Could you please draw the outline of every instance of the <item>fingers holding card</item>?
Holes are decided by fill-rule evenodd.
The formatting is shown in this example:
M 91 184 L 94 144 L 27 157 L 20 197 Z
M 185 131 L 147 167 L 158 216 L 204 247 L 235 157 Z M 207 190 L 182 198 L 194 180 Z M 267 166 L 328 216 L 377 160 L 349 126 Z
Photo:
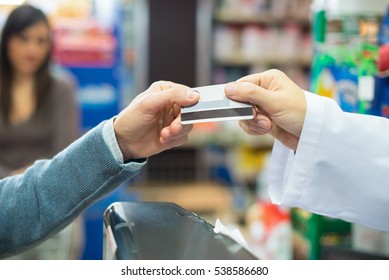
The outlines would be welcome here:
M 253 107 L 251 104 L 239 102 L 230 99 L 225 95 L 224 90 L 226 84 L 215 85 L 194 88 L 192 89 L 200 93 L 200 97 L 199 102 L 192 106 L 182 108 L 181 113 L 181 122 L 183 125 L 188 124 L 222 121 L 237 120 L 242 120 L 253 119 L 254 115 Z

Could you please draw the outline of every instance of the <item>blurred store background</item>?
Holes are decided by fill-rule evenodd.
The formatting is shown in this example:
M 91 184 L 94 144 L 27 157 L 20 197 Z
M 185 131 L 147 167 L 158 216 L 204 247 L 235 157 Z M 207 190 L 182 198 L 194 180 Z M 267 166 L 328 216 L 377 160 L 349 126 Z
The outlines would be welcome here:
M 54 46 L 52 72 L 71 82 L 77 88 L 77 100 L 81 116 L 79 127 L 82 134 L 102 121 L 115 115 L 153 82 L 159 80 L 170 80 L 193 87 L 233 81 L 248 74 L 275 68 L 283 70 L 304 89 L 335 98 L 345 111 L 389 116 L 388 76 L 384 73 L 389 69 L 389 27 L 388 0 L 357 1 L 313 0 L 113 0 L 40 0 L 22 1 L 0 0 L 0 24 L 4 23 L 9 11 L 19 4 L 28 3 L 40 8 L 49 16 L 53 29 Z M 85 211 L 79 221 L 42 246 L 28 258 L 55 259 L 101 259 L 103 242 L 103 213 L 110 203 L 117 201 L 169 201 L 195 212 L 214 225 L 216 218 L 231 227 L 238 227 L 254 251 L 263 259 L 377 259 L 389 257 L 389 234 L 317 215 L 298 209 L 288 209 L 271 204 L 267 195 L 267 171 L 273 140 L 270 136 L 252 137 L 243 133 L 236 122 L 220 122 L 196 125 L 187 145 L 150 158 L 148 164 L 137 177 Z

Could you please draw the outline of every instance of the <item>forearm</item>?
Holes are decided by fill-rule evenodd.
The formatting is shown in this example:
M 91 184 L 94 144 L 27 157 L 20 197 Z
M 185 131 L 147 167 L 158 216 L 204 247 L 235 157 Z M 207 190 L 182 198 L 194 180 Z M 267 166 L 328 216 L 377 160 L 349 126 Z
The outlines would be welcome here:
M 94 129 L 56 156 L 52 160 L 38 161 L 21 176 L 10 177 L 0 181 L 0 203 L 2 207 L 0 214 L 1 225 L 0 230 L 0 257 L 4 257 L 11 253 L 15 253 L 15 248 L 21 249 L 36 243 L 61 229 L 65 226 L 98 198 L 107 193 L 131 177 L 135 175 L 143 164 L 134 162 L 127 164 L 123 164 L 114 157 L 103 139 L 102 124 Z
M 389 121 L 383 118 L 347 113 L 342 112 L 334 102 L 320 97 L 310 95 L 307 99 L 308 108 L 306 122 L 303 129 L 296 154 L 277 142 L 273 151 L 270 184 L 270 193 L 274 202 L 293 207 L 301 207 L 312 212 L 363 224 L 383 230 L 389 230 L 389 223 L 387 216 L 389 209 L 389 191 L 386 185 L 389 167 L 389 142 L 386 135 L 389 130 Z

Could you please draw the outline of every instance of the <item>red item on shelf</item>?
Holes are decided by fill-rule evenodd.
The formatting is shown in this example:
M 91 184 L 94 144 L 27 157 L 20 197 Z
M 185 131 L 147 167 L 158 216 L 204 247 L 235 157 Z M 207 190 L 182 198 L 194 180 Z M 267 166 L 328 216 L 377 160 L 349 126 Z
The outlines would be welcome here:
M 389 70 L 389 43 L 382 45 L 379 50 L 378 64 L 378 68 L 380 72 L 383 72 Z
M 67 20 L 63 19 L 55 23 L 54 32 L 54 46 L 53 55 L 56 63 L 67 66 L 90 67 L 111 67 L 115 62 L 115 54 L 117 47 L 117 41 L 111 30 L 105 30 L 100 27 L 97 22 L 89 20 Z

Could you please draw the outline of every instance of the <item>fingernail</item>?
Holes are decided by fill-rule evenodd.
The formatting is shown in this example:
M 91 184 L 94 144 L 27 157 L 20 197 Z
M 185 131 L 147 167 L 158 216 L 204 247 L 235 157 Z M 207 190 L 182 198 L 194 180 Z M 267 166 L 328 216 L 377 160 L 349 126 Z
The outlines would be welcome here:
M 199 95 L 200 94 L 196 91 L 192 90 L 187 90 L 186 94 L 188 99 L 196 99 Z
M 225 88 L 225 92 L 232 95 L 235 94 L 236 94 L 237 90 L 237 85 L 234 83 L 229 83 L 231 84 L 227 84 Z

